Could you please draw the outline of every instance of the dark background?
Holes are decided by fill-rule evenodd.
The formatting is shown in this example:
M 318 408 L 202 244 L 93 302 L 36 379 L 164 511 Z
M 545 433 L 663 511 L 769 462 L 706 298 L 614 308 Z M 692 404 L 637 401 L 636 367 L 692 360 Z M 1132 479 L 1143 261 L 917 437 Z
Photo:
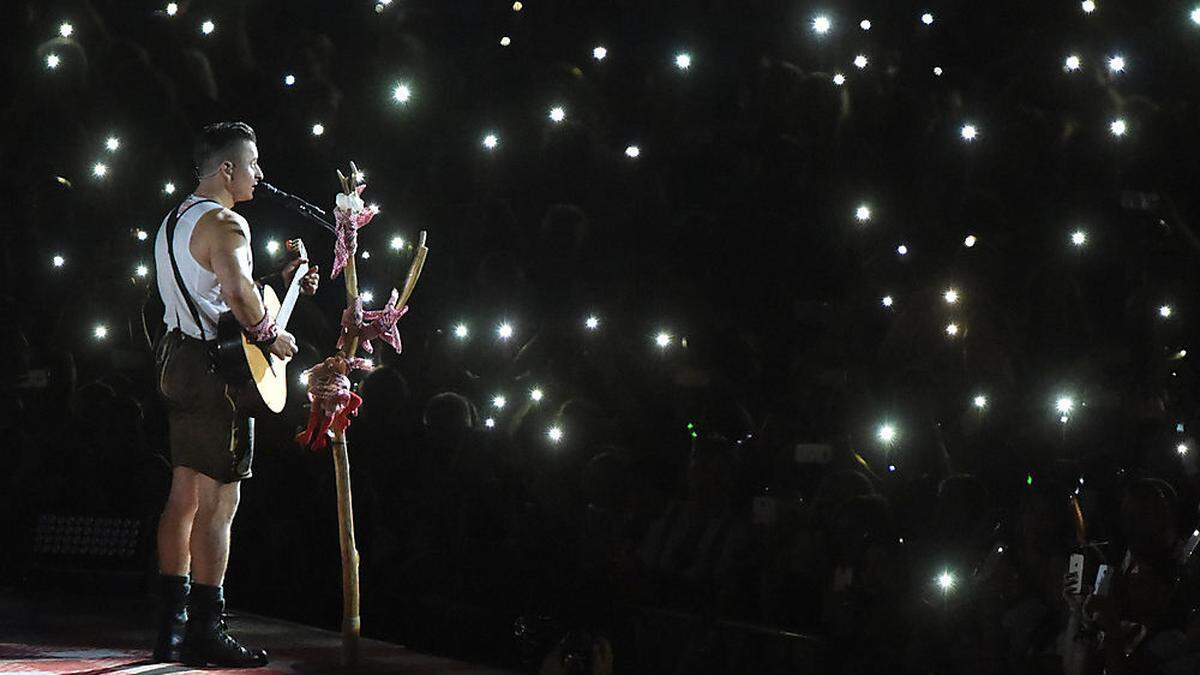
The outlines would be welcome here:
M 336 167 L 357 161 L 382 212 L 360 235 L 360 284 L 381 303 L 406 272 L 418 231 L 428 230 L 431 257 L 402 323 L 403 355 L 376 351 L 379 369 L 360 385 L 366 405 L 350 430 L 367 634 L 428 650 L 512 664 L 576 629 L 609 635 L 627 671 L 646 667 L 645 643 L 675 644 L 629 617 L 648 608 L 672 608 L 819 635 L 837 664 L 947 662 L 951 646 L 913 653 L 931 579 L 949 564 L 966 582 L 997 541 L 1020 541 L 1022 515 L 1082 500 L 1087 535 L 1053 537 L 1052 556 L 1012 563 L 1026 581 L 1004 610 L 1033 598 L 1049 617 L 1063 610 L 1055 586 L 1070 547 L 1102 540 L 1114 565 L 1128 544 L 1119 516 L 1131 486 L 1152 477 L 1180 541 L 1193 530 L 1197 497 L 1191 426 L 1197 414 L 1194 336 L 1200 29 L 1181 2 L 1106 3 L 1089 15 L 1077 3 L 527 2 L 390 2 L 184 2 L 172 18 L 150 2 L 9 2 L 0 29 L 0 165 L 3 382 L 5 546 L 0 581 L 14 586 L 38 563 L 27 543 L 38 514 L 123 514 L 153 522 L 169 485 L 164 411 L 155 396 L 149 348 L 162 323 L 153 277 L 137 278 L 164 213 L 191 189 L 190 145 L 207 122 L 241 119 L 255 127 L 267 182 L 331 208 Z M 226 586 L 233 605 L 335 629 L 341 616 L 332 462 L 289 441 L 307 414 L 298 382 L 283 416 L 259 419 L 255 478 L 245 485 Z M 825 595 L 838 569 L 868 564 L 836 542 L 838 512 L 887 542 L 887 606 L 897 611 L 883 636 L 840 632 Z M 302 235 L 315 262 L 328 273 L 333 242 L 324 231 L 261 198 L 238 208 L 252 223 L 257 273 L 280 267 L 265 242 Z M 344 289 L 326 276 L 315 299 L 302 301 L 291 325 L 305 367 L 333 351 Z M 993 661 L 1019 673 L 1038 651 L 1009 636 Z M 829 462 L 795 462 L 794 443 L 830 444 Z M 688 640 L 656 661 L 687 670 Z M 1064 395 L 1077 404 L 1065 424 L 1053 404 Z M 819 37 L 809 27 L 822 12 L 835 28 Z M 407 105 L 390 99 L 397 82 L 413 88 Z M 1119 52 L 1129 65 L 1114 76 L 1105 61 Z M 876 436 L 885 421 L 899 433 L 890 445 Z M 1084 66 L 1071 74 L 1061 64 L 1073 52 Z M 502 320 L 516 329 L 508 342 L 495 337 Z M 1121 139 L 1108 132 L 1117 117 L 1130 127 Z M 958 133 L 968 122 L 980 130 L 969 144 Z M 855 220 L 857 205 L 871 205 L 871 221 Z M 562 124 L 546 117 L 555 104 L 567 111 Z M 545 437 L 552 424 L 566 433 L 557 445 Z M 673 63 L 683 50 L 693 58 L 686 72 Z M 883 656 L 848 647 L 863 639 Z

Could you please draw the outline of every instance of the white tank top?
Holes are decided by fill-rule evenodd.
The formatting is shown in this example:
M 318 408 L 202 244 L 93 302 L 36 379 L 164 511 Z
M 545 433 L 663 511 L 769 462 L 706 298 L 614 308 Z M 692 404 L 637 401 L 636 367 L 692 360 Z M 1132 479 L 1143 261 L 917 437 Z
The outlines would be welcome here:
M 191 254 L 189 245 L 196 225 L 204 214 L 223 207 L 215 202 L 196 203 L 204 199 L 192 194 L 180 205 L 179 211 L 187 211 L 179 218 L 174 237 L 174 253 L 181 277 L 203 323 L 203 339 L 215 340 L 218 317 L 230 309 L 222 298 L 220 285 L 215 274 L 201 266 Z M 202 334 L 176 282 L 166 241 L 166 230 L 170 217 L 169 213 L 160 226 L 155 241 L 156 276 L 161 299 L 164 305 L 163 320 L 169 330 L 179 327 L 184 334 L 202 340 Z M 252 269 L 252 258 L 247 245 L 245 265 L 247 270 Z M 248 227 L 243 223 L 241 228 L 248 243 L 251 239 Z

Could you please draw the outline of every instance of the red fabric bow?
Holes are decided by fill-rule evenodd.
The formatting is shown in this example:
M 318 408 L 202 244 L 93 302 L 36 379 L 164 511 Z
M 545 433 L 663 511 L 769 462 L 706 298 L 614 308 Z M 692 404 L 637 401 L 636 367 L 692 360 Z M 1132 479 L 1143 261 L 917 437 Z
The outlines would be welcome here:
M 355 415 L 363 400 L 350 389 L 349 371 L 356 369 L 369 371 L 371 367 L 367 360 L 358 358 L 346 359 L 340 356 L 333 356 L 307 371 L 308 377 L 307 393 L 311 404 L 310 414 L 306 428 L 294 438 L 307 449 L 318 450 L 325 448 L 333 434 L 345 430 L 350 424 L 350 416 Z
M 397 309 L 398 291 L 393 289 L 390 298 L 382 310 L 363 310 L 361 298 L 356 297 L 354 303 L 343 312 L 342 321 L 343 330 L 336 347 L 341 350 L 352 337 L 358 336 L 365 352 L 374 353 L 371 341 L 378 338 L 391 346 L 398 354 L 402 352 L 402 345 L 397 325 L 398 320 L 408 312 L 408 305 Z

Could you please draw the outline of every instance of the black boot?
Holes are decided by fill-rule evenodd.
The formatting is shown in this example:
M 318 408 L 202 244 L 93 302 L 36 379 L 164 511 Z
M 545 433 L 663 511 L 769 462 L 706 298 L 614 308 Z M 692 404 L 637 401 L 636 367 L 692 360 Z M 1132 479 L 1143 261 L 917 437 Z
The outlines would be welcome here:
M 183 641 L 187 619 L 186 607 L 189 593 L 188 577 L 159 574 L 160 607 L 158 621 L 158 631 L 152 655 L 154 662 L 180 662 L 180 647 Z
M 181 661 L 188 666 L 201 667 L 210 665 L 228 668 L 249 668 L 265 666 L 269 661 L 265 651 L 248 649 L 228 634 L 224 613 L 224 601 L 222 587 L 199 584 L 193 584 L 188 604 L 189 614 L 185 637 L 181 650 Z

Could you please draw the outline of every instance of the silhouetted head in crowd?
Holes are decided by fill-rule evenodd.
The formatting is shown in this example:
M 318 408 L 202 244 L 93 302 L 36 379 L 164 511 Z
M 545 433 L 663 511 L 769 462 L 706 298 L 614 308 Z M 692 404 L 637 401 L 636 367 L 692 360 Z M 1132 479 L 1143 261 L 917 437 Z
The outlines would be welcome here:
M 729 440 L 722 436 L 713 434 L 701 436 L 693 445 L 687 469 L 687 483 L 688 499 L 703 513 L 709 515 L 717 515 L 729 508 L 733 497 L 737 466 L 733 447 Z
M 404 412 L 411 394 L 408 383 L 398 369 L 390 366 L 379 366 L 365 377 L 358 391 L 364 400 L 362 415 L 374 419 L 399 421 Z
M 431 451 L 456 453 L 462 446 L 475 425 L 476 413 L 472 404 L 467 398 L 455 392 L 443 392 L 433 396 L 427 403 L 423 413 L 422 422 Z
M 1027 561 L 1063 555 L 1086 541 L 1086 531 L 1081 510 L 1077 499 L 1063 484 L 1048 482 L 1029 489 L 1021 496 L 1016 536 L 1020 545 L 1018 551 Z
M 1178 531 L 1176 505 L 1177 500 L 1174 489 L 1164 481 L 1151 478 L 1142 478 L 1128 485 L 1122 495 L 1120 517 L 1122 534 L 1130 551 L 1140 558 L 1147 560 L 1166 559 L 1170 557 L 1178 539 Z
M 838 507 L 845 501 L 853 497 L 875 494 L 875 490 L 870 480 L 860 472 L 852 470 L 839 470 L 828 474 L 823 478 L 817 488 L 812 501 L 818 519 L 823 523 L 830 523 Z
M 583 494 L 589 507 L 606 511 L 618 509 L 621 505 L 623 496 L 628 489 L 631 476 L 627 451 L 611 446 L 606 446 L 601 448 L 599 453 L 590 459 L 583 469 L 580 483 Z

